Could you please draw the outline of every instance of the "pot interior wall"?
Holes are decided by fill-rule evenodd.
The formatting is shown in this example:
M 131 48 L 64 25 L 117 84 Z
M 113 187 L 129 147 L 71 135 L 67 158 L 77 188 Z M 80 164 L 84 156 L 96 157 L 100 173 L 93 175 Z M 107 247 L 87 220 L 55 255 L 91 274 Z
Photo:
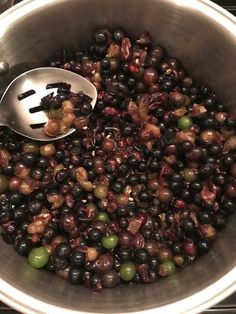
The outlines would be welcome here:
M 236 50 L 235 25 L 230 23 L 224 16 L 215 12 L 204 15 L 198 5 L 198 1 L 194 0 L 190 2 L 185 0 L 180 1 L 174 0 L 132 0 L 128 2 L 124 0 L 113 1 L 107 0 L 98 1 L 94 0 L 65 0 L 61 1 L 45 1 L 45 5 L 37 5 L 37 1 L 26 1 L 25 7 L 21 7 L 24 16 L 17 20 L 17 13 L 13 11 L 12 17 L 4 20 L 0 25 L 0 36 L 1 40 L 0 55 L 2 60 L 8 61 L 12 69 L 8 79 L 4 76 L 0 82 L 1 86 L 18 73 L 45 62 L 56 49 L 61 47 L 84 48 L 90 42 L 92 33 L 95 27 L 99 25 L 107 25 L 111 27 L 121 26 L 132 34 L 136 36 L 146 30 L 150 32 L 156 44 L 164 45 L 168 50 L 169 54 L 180 58 L 189 72 L 193 74 L 196 79 L 200 79 L 218 90 L 224 100 L 233 104 L 235 97 L 236 66 L 235 61 Z M 227 31 L 220 23 L 224 22 L 231 31 Z M 204 11 L 207 12 L 207 4 Z
M 66 47 L 77 48 L 84 48 L 90 41 L 93 29 L 98 25 L 107 25 L 111 27 L 121 26 L 129 31 L 131 35 L 138 35 L 144 30 L 149 30 L 156 44 L 164 45 L 168 50 L 170 55 L 180 57 L 189 72 L 218 91 L 224 102 L 233 106 L 236 98 L 236 68 L 235 57 L 236 53 L 235 24 L 232 23 L 232 33 L 220 24 L 224 16 L 211 9 L 211 14 L 203 15 L 202 11 L 208 11 L 208 4 L 197 6 L 198 1 L 152 0 L 99 0 L 56 0 L 54 1 L 42 1 L 41 5 L 36 4 L 40 1 L 27 1 L 17 10 L 13 9 L 12 14 L 0 20 L 0 59 L 9 62 L 11 68 L 9 74 L 0 78 L 0 91 L 4 89 L 10 80 L 15 76 L 26 70 L 45 63 L 53 52 L 58 48 Z M 195 263 L 172 277 L 151 285 L 141 285 L 132 287 L 124 286 L 111 290 L 106 290 L 100 295 L 83 288 L 72 285 L 44 271 L 36 271 L 27 266 L 25 259 L 14 253 L 13 249 L 0 241 L 0 250 L 1 278 L 26 293 L 40 300 L 66 308 L 77 310 L 102 313 L 107 311 L 111 313 L 142 310 L 157 307 L 180 300 L 206 287 L 224 275 L 235 266 L 236 256 L 236 242 L 231 240 L 236 236 L 235 224 L 236 220 L 235 214 L 209 254 L 202 257 Z

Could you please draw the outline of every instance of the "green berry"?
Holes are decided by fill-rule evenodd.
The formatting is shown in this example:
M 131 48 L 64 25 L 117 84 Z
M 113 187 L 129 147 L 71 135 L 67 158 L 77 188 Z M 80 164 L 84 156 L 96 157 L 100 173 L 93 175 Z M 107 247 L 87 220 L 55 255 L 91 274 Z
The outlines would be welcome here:
M 108 249 L 112 249 L 116 247 L 118 243 L 119 239 L 118 239 L 117 235 L 112 235 L 108 236 L 104 236 L 102 239 L 102 244 L 104 248 Z
M 184 168 L 183 173 L 183 175 L 184 179 L 188 182 L 192 182 L 197 180 L 197 178 L 196 169 L 192 168 Z
M 185 129 L 189 129 L 193 124 L 193 122 L 191 118 L 187 116 L 185 116 L 181 117 L 178 121 L 178 127 L 183 130 Z
M 129 281 L 133 279 L 136 273 L 136 271 L 134 263 L 130 261 L 129 261 L 127 262 L 126 262 L 122 264 L 121 263 L 120 270 L 120 277 L 125 281 Z
M 104 222 L 107 222 L 109 218 L 109 215 L 105 212 L 99 212 L 97 215 L 96 220 Z
M 97 185 L 94 189 L 94 193 L 95 197 L 100 198 L 98 199 L 103 199 L 107 197 L 108 193 L 108 188 L 104 185 Z
M 36 268 L 40 268 L 44 267 L 47 263 L 49 259 L 49 254 L 47 250 L 43 247 L 40 247 L 33 249 L 30 253 L 28 257 L 28 262 L 31 267 Z
M 159 269 L 159 275 L 163 277 L 169 276 L 175 273 L 175 266 L 174 262 L 173 262 L 169 260 L 169 261 L 164 262 L 160 264 Z

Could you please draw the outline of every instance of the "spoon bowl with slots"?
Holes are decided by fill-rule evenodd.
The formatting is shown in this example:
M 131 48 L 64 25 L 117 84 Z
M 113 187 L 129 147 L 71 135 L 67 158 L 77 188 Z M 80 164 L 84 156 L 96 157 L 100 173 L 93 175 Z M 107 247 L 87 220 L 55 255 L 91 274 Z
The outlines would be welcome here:
M 83 77 L 75 73 L 63 69 L 47 67 L 43 67 L 27 71 L 15 78 L 6 89 L 0 101 L 0 125 L 8 127 L 20 134 L 31 139 L 41 141 L 50 141 L 59 139 L 69 135 L 76 130 L 72 127 L 67 133 L 59 135 L 55 137 L 50 137 L 43 133 L 43 125 L 48 121 L 47 113 L 40 106 L 41 99 L 50 93 L 54 92 L 57 93 L 58 86 L 63 82 L 67 84 L 71 85 L 71 91 L 77 93 L 81 91 L 92 98 L 91 104 L 94 109 L 97 97 L 97 90 L 93 84 Z

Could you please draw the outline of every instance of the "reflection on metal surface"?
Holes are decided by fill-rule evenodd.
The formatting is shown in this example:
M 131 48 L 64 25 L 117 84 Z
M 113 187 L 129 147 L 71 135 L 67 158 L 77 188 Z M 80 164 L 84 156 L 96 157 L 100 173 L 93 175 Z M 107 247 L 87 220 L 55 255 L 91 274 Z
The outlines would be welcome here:
M 235 37 L 236 37 L 236 26 L 235 22 L 236 20 L 233 16 L 226 12 L 222 10 L 217 6 L 212 3 L 211 2 L 211 7 L 214 8 L 215 6 L 216 10 L 206 10 L 205 9 L 204 14 L 213 20 L 218 24 L 225 28 Z M 176 4 L 180 6 L 188 6 L 190 9 L 198 11 L 203 14 L 202 7 L 201 5 L 200 5 L 198 0 L 190 0 L 192 1 L 186 0 L 182 0 L 180 1 L 176 1 Z M 203 0 L 206 4 L 207 6 L 208 2 L 208 1 Z
M 4 19 L 0 21 L 0 40 L 2 36 L 3 37 L 7 30 L 18 18 L 22 17 L 22 12 L 15 10 L 15 7 L 11 9 L 2 14 L 4 15 L 7 14 L 7 19 Z M 39 7 L 39 2 L 37 1 L 26 0 L 25 2 L 28 2 L 28 5 L 24 7 L 24 15 L 26 15 L 28 14 Z M 25 5 L 21 3 L 18 5 L 23 6 Z M 8 8 L 12 7 L 9 4 Z M 1 12 L 3 12 L 7 9 L 5 9 Z
M 12 6 L 14 2 L 14 0 L 0 0 L 0 13 L 4 12 L 6 10 Z
M 8 72 L 9 68 L 9 64 L 7 62 L 3 61 L 1 62 L 0 63 L 0 75 L 4 75 Z

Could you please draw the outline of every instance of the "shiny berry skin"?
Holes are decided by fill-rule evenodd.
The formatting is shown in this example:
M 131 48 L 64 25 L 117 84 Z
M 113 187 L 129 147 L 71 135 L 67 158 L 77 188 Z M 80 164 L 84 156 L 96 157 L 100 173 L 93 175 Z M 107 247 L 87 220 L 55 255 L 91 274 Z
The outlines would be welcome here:
M 164 81 L 163 84 L 163 88 L 166 92 L 170 92 L 174 87 L 174 82 L 171 80 L 168 79 Z
M 101 65 L 103 70 L 109 70 L 110 66 L 110 62 L 108 58 L 105 58 L 101 60 Z
M 163 246 L 159 248 L 158 254 L 158 258 L 160 262 L 164 262 L 172 259 L 172 253 L 170 249 L 168 248 L 170 247 L 164 246 Z
M 158 79 L 158 73 L 155 69 L 150 67 L 150 68 L 145 69 L 145 71 L 144 71 L 142 79 L 145 85 L 151 86 L 155 84 Z
M 58 257 L 59 258 L 69 258 L 70 255 L 72 251 L 71 247 L 69 243 L 64 242 L 64 243 L 59 244 L 56 248 L 54 252 L 54 255 Z
M 115 43 L 120 44 L 125 35 L 124 34 L 122 30 L 118 29 L 117 29 L 113 32 L 113 36 L 112 36 Z
M 130 175 L 128 178 L 128 182 L 132 185 L 136 185 L 137 184 L 139 180 L 138 181 L 138 176 L 134 175 Z
M 102 238 L 102 234 L 101 231 L 95 228 L 91 229 L 88 233 L 87 238 L 88 236 L 88 241 L 89 243 L 94 245 L 99 243 L 100 242 Z
M 121 264 L 120 269 L 120 277 L 125 281 L 131 281 L 134 277 L 136 273 L 136 271 L 134 263 L 130 261 L 128 261 L 126 262 Z
M 143 172 L 144 171 L 146 171 L 147 167 L 145 162 L 144 161 L 140 161 L 142 162 L 139 162 L 138 167 L 139 170 Z
M 28 256 L 28 262 L 31 267 L 36 268 L 43 268 L 47 263 L 49 259 L 49 254 L 47 250 L 43 247 L 40 247 L 33 249 Z
M 210 212 L 201 210 L 198 214 L 197 216 L 200 223 L 203 224 L 208 224 L 212 223 L 212 214 L 211 216 Z
M 116 212 L 119 217 L 123 217 L 127 216 L 129 211 L 127 207 L 118 207 L 117 211 Z
M 180 181 L 172 181 L 169 186 L 171 191 L 174 192 L 180 191 L 182 186 L 182 185 Z
M 102 240 L 102 246 L 107 249 L 112 249 L 116 247 L 118 243 L 118 239 L 117 235 L 111 235 L 109 236 L 103 236 L 101 242 Z
M 105 33 L 102 31 L 98 30 L 94 35 L 95 42 L 99 45 L 101 45 L 105 44 L 107 39 Z
M 152 171 L 156 171 L 160 169 L 160 162 L 156 159 L 152 159 L 149 164 L 149 169 Z
M 19 202 L 20 204 L 23 198 L 22 194 L 15 192 L 16 193 L 12 193 L 10 196 L 10 202 L 15 205 L 19 204 Z
M 200 192 L 202 188 L 202 186 L 201 182 L 197 181 L 192 181 L 194 182 L 190 182 L 189 188 L 191 192 L 195 194 L 196 193 Z
M 193 221 L 190 219 L 185 219 L 182 223 L 182 227 L 184 231 L 187 235 L 193 235 L 195 233 L 196 229 L 196 228 Z
M 229 167 L 233 165 L 234 161 L 234 157 L 231 155 L 227 155 L 223 157 L 223 162 L 226 167 Z
M 94 189 L 94 193 L 95 197 L 100 198 L 98 199 L 103 199 L 107 197 L 108 191 L 107 187 L 103 185 L 97 185 Z
M 209 164 L 207 164 L 203 166 L 199 169 L 199 174 L 201 177 L 201 178 L 205 179 L 211 176 L 213 172 L 213 167 Z
M 224 200 L 224 201 L 222 205 L 223 209 L 224 209 L 228 212 L 226 213 L 233 214 L 231 213 L 235 212 L 236 208 L 236 206 L 235 202 L 229 199 L 228 199 Z
M 80 269 L 75 267 L 71 267 L 68 274 L 68 278 L 70 282 L 70 283 L 74 284 L 78 284 L 82 282 L 83 276 L 83 271 Z
M 95 291 L 97 287 L 101 285 L 101 279 L 99 275 L 95 273 L 94 273 L 90 275 L 89 280 L 89 284 L 90 288 L 95 289 Z
M 77 268 L 82 266 L 84 265 L 86 256 L 85 253 L 84 253 L 80 251 L 76 251 L 71 255 L 70 260 L 73 265 L 73 266 Z
M 130 72 L 130 73 L 135 74 L 135 73 L 139 73 L 140 69 L 140 67 L 134 63 L 129 63 L 128 68 Z
M 191 256 L 195 256 L 196 254 L 197 249 L 194 243 L 192 243 L 194 242 L 190 240 L 186 240 L 183 244 L 183 249 L 186 254 Z
M 97 216 L 96 215 L 96 220 L 104 222 L 107 222 L 109 219 L 109 215 L 105 212 L 99 212 Z
M 144 190 L 139 193 L 139 197 L 140 201 L 144 202 L 148 202 L 150 199 L 150 194 L 146 191 Z
M 29 213 L 33 216 L 39 214 L 41 212 L 42 208 L 42 202 L 35 200 L 36 201 L 31 201 L 28 205 L 28 209 Z
M 30 167 L 34 166 L 36 161 L 36 157 L 35 154 L 27 153 L 23 155 L 22 160 L 23 164 L 28 167 Z
M 55 157 L 57 161 L 63 161 L 65 157 L 65 154 L 63 150 L 57 150 L 55 154 Z
M 13 215 L 15 220 L 17 221 L 21 221 L 24 220 L 26 212 L 25 208 L 19 207 L 17 208 L 15 208 L 14 211 Z M 0 215 L 1 216 L 1 213 Z M 1 218 L 0 219 L 1 221 Z
M 31 242 L 27 239 L 23 239 L 21 240 L 15 245 L 15 249 L 18 254 L 23 256 L 27 256 L 29 253 L 31 249 Z
M 173 243 L 172 247 L 172 251 L 174 255 L 178 255 L 182 253 L 182 249 L 181 245 L 177 243 Z
M 185 129 L 189 129 L 193 124 L 192 120 L 191 118 L 187 116 L 185 116 L 181 117 L 178 121 L 178 127 L 183 130 Z
M 209 251 L 210 247 L 209 242 L 203 239 L 200 239 L 197 243 L 197 251 L 199 254 L 203 254 Z
M 112 182 L 111 189 L 112 191 L 116 193 L 121 193 L 123 189 L 123 185 L 119 182 L 117 181 L 113 183 Z
M 128 261 L 132 259 L 132 250 L 128 248 L 120 248 L 118 252 L 118 256 L 121 263 Z
M 3 174 L 7 176 L 12 176 L 14 171 L 13 165 L 9 163 L 3 170 Z
M 154 270 L 157 271 L 159 264 L 158 258 L 154 256 L 149 256 L 148 263 L 149 267 Z
M 204 103 L 207 108 L 209 109 L 214 107 L 215 103 L 215 99 L 213 97 L 209 96 L 209 97 L 205 99 Z
M 46 193 L 43 191 L 37 191 L 35 194 L 35 199 L 40 201 L 44 201 L 46 198 Z
M 169 276 L 175 273 L 175 264 L 171 261 L 166 261 L 162 263 L 161 263 L 159 267 L 159 274 L 162 278 L 163 277 Z
M 214 156 L 216 156 L 216 155 L 220 154 L 221 150 L 222 150 L 219 144 L 212 144 L 209 148 L 209 153 Z
M 191 142 L 187 140 L 186 140 L 181 143 L 181 147 L 184 152 L 186 152 L 190 151 L 193 147 L 193 146 L 192 142 Z
M 78 183 L 73 187 L 72 191 L 72 195 L 76 198 L 81 196 L 83 192 L 83 190 L 79 183 Z
M 64 170 L 60 170 L 56 173 L 55 180 L 59 183 L 60 183 L 64 182 L 68 179 L 69 175 L 68 171 Z
M 132 157 L 129 157 L 127 161 L 128 161 L 128 164 L 132 167 L 133 167 L 137 166 L 138 162 L 136 158 L 134 156 L 130 156 Z
M 134 254 L 134 261 L 137 263 L 141 264 L 145 264 L 148 260 L 149 255 L 147 251 L 144 249 L 137 249 Z
M 106 288 L 113 288 L 118 285 L 119 281 L 119 277 L 117 272 L 115 270 L 111 270 L 101 276 L 101 278 L 102 286 Z
M 139 179 L 140 183 L 146 183 L 148 179 L 146 174 L 140 174 Z

